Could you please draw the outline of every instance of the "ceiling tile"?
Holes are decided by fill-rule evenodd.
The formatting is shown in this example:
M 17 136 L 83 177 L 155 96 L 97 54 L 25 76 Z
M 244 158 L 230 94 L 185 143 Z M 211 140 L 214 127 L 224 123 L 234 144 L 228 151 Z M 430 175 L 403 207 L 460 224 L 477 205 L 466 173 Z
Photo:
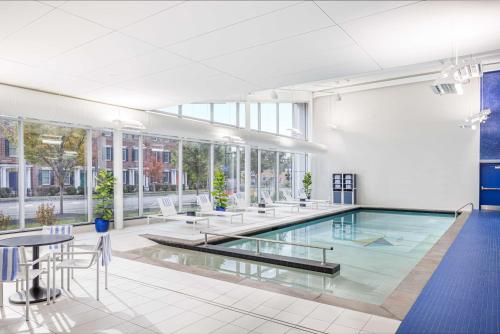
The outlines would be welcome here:
M 101 86 L 101 84 L 73 76 L 65 75 L 60 74 L 21 64 L 2 60 L 0 60 L 0 76 L 3 83 L 11 84 L 20 86 L 74 96 L 82 92 L 95 89 Z
M 400 8 L 380 14 L 349 22 L 343 25 L 346 31 L 384 68 L 407 65 L 454 57 L 454 49 L 461 55 L 481 52 L 500 48 L 500 40 L 496 39 L 496 42 L 490 38 L 500 32 L 500 21 L 497 16 L 500 11 L 500 2 L 494 1 L 461 1 L 457 2 L 445 1 L 430 1 Z
M 184 58 L 174 55 L 165 50 L 160 49 L 153 52 L 136 56 L 90 72 L 82 74 L 83 77 L 106 84 L 115 84 L 127 80 L 144 76 L 186 65 L 191 62 Z
M 142 39 L 158 46 L 165 46 L 191 38 L 195 36 L 245 20 L 294 4 L 296 2 L 284 1 L 188 1 L 182 4 L 125 28 L 123 31 L 128 34 L 137 38 Z
M 52 7 L 33 1 L 0 1 L 0 40 L 17 31 L 52 10 Z
M 15 34 L 11 35 L 0 43 L 0 57 L 17 61 L 30 65 L 34 65 L 75 47 L 105 34 L 110 31 L 86 20 L 78 18 L 60 11 L 54 10 Z
M 161 11 L 175 6 L 183 1 L 69 1 L 59 7 L 63 10 L 98 23 L 109 28 L 118 29 Z
M 266 77 L 276 77 L 305 70 L 315 66 L 326 66 L 338 63 L 337 57 L 341 57 L 341 52 L 349 47 L 353 47 L 354 43 L 337 27 L 328 28 L 269 44 L 233 53 L 233 54 L 215 58 L 204 62 L 208 65 L 246 80 L 253 83 L 265 84 L 262 80 Z M 363 53 L 359 48 L 352 48 L 353 52 Z
M 234 25 L 170 46 L 169 50 L 190 58 L 197 60 L 205 59 L 261 44 L 279 40 L 288 37 L 333 25 L 331 21 L 312 1 L 295 5 Z
M 104 87 L 81 94 L 79 97 L 95 101 L 133 108 L 144 109 L 152 109 L 157 106 L 166 105 L 172 102 L 164 96 L 156 96 L 142 92 L 139 92 L 118 87 L 108 86 L 110 87 Z
M 409 5 L 418 1 L 317 1 L 316 4 L 324 10 L 333 21 L 338 24 L 351 20 L 379 13 L 400 7 Z
M 127 36 L 120 33 L 113 33 L 94 40 L 52 59 L 44 65 L 53 70 L 76 75 L 80 75 L 93 70 L 142 54 L 149 53 L 158 49 L 146 43 Z

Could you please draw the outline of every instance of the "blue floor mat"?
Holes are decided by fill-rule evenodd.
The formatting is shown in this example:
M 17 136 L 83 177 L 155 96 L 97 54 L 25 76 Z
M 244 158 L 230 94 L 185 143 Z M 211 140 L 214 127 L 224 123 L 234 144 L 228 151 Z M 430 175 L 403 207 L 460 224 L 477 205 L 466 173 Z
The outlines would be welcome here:
M 500 333 L 500 212 L 479 211 L 475 210 L 465 224 L 420 295 L 399 327 L 397 333 Z

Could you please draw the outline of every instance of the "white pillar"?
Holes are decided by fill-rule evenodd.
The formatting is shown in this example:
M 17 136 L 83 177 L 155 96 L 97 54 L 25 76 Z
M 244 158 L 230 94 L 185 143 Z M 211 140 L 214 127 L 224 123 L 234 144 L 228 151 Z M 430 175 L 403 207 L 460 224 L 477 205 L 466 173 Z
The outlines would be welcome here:
M 260 191 L 261 193 L 261 149 L 258 149 L 257 154 L 257 202 L 260 202 L 261 196 Z
M 143 135 L 140 135 L 139 138 L 138 158 L 139 162 L 138 167 L 138 182 L 139 204 L 139 216 L 142 217 L 143 215 L 143 207 L 144 185 L 144 177 L 143 168 L 144 164 L 143 159 Z
M 236 146 L 236 189 L 235 193 L 239 193 L 240 191 L 240 167 L 241 169 L 240 162 L 240 147 L 238 146 Z
M 251 148 L 248 144 L 244 146 L 245 152 L 244 170 L 245 176 L 244 180 L 245 184 L 245 200 L 247 205 L 251 204 L 250 192 L 251 182 Z
M 214 171 L 214 144 L 212 143 L 210 144 L 209 157 L 209 168 L 210 174 L 209 172 L 210 177 L 209 182 L 209 187 L 210 193 L 209 195 L 211 199 L 211 194 L 213 190 Z
M 115 130 L 113 133 L 113 174 L 116 180 L 114 191 L 114 229 L 122 229 L 123 227 L 124 206 L 123 203 L 123 175 L 122 171 L 123 167 L 123 154 L 122 150 L 123 140 L 123 135 L 121 130 Z
M 93 181 L 92 158 L 93 153 L 92 150 L 92 138 L 93 136 L 91 128 L 87 131 L 86 146 L 86 163 L 87 161 L 86 168 L 86 178 L 87 208 L 88 221 L 91 222 L 93 219 L 93 185 L 94 179 Z M 99 154 L 99 151 L 96 153 Z
M 183 183 L 184 185 L 183 178 L 183 141 L 181 138 L 178 143 L 178 161 L 177 172 L 178 180 L 177 184 L 178 192 L 178 210 L 181 211 L 183 203 L 182 204 L 183 190 Z
M 24 230 L 25 226 L 25 213 L 24 209 L 25 193 L 26 189 L 25 184 L 25 178 L 26 172 L 24 154 L 24 125 L 23 121 L 19 118 L 18 125 L 18 145 L 17 149 L 18 161 L 18 189 L 19 211 L 19 228 Z
M 280 200 L 279 183 L 279 172 L 280 174 L 279 165 L 279 153 L 280 152 L 276 151 L 276 167 L 275 183 L 276 199 L 274 200 L 278 201 Z

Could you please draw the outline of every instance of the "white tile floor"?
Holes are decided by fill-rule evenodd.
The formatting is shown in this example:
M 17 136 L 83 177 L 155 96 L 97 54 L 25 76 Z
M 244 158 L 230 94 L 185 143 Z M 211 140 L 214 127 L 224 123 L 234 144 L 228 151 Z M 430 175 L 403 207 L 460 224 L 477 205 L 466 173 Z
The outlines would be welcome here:
M 24 308 L 6 303 L 0 314 L 0 333 L 176 333 L 314 333 L 318 332 L 333 333 L 394 333 L 399 325 L 398 321 L 265 291 L 115 257 L 110 268 L 109 290 L 102 289 L 100 301 L 95 300 L 95 270 L 76 272 L 71 291 L 67 292 L 52 305 L 38 304 L 32 306 L 32 320 L 28 325 L 23 318 Z M 5 285 L 5 298 L 14 291 L 14 284 Z M 200 291 L 211 291 L 205 297 Z
M 0 333 L 107 333 L 111 334 L 128 333 L 273 333 L 394 333 L 399 325 L 399 321 L 266 291 L 130 260 L 114 257 L 110 267 L 109 291 L 101 285 L 101 301 L 95 301 L 95 270 L 76 271 L 70 291 L 65 291 L 55 304 L 48 306 L 43 303 L 32 305 L 32 320 L 28 324 L 24 319 L 24 307 L 8 304 L 7 298 L 16 289 L 14 284 L 4 284 L 4 307 L 0 311 Z M 113 249 L 123 251 L 150 246 L 152 242 L 138 235 L 153 231 L 173 234 L 187 238 L 198 238 L 199 234 L 184 223 L 161 223 L 149 225 L 142 225 L 111 231 Z M 276 219 L 249 218 L 243 226 L 229 226 L 219 223 L 211 224 L 213 229 L 235 231 L 254 227 L 263 224 L 272 224 L 298 218 L 281 212 Z M 86 232 L 75 235 L 78 242 L 93 243 L 97 238 L 94 232 Z M 318 211 L 305 209 L 300 217 L 318 215 Z

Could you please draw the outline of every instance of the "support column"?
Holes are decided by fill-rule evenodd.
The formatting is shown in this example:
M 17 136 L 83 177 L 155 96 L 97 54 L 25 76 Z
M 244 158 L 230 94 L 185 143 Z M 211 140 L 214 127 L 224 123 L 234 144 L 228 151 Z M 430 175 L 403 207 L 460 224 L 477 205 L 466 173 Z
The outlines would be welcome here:
M 279 153 L 280 152 L 276 151 L 276 169 L 275 182 L 276 196 L 275 200 L 278 201 L 280 200 L 279 183 L 279 172 L 280 174 L 279 165 Z
M 212 198 L 212 197 L 211 193 L 213 192 L 214 168 L 214 144 L 212 143 L 210 144 L 209 155 L 209 173 L 210 177 L 209 182 L 209 190 L 210 192 L 209 197 Z
M 113 174 L 116 180 L 114 191 L 114 229 L 123 229 L 124 225 L 123 220 L 124 213 L 123 196 L 123 153 L 122 149 L 123 143 L 123 134 L 121 129 L 113 131 Z
M 142 217 L 143 215 L 143 207 L 144 185 L 144 175 L 143 170 L 144 166 L 143 157 L 143 135 L 140 135 L 139 138 L 138 158 L 139 162 L 138 167 L 138 189 L 139 201 L 138 205 L 139 209 L 139 216 Z
M 17 148 L 18 162 L 18 189 L 19 211 L 19 228 L 24 230 L 25 226 L 25 207 L 24 203 L 25 199 L 25 192 L 26 188 L 25 186 L 26 166 L 24 156 L 24 123 L 22 119 L 19 119 L 18 124 L 18 144 Z
M 248 144 L 244 146 L 245 151 L 244 172 L 245 176 L 244 180 L 245 188 L 244 186 L 246 204 L 249 205 L 251 204 L 251 195 L 250 191 L 251 185 L 251 148 Z
M 241 155 L 239 146 L 236 146 L 236 189 L 235 193 L 239 193 L 240 191 L 240 167 L 241 169 L 240 162 L 240 155 Z
M 178 143 L 178 160 L 177 173 L 178 181 L 177 179 L 178 197 L 178 211 L 182 211 L 182 207 L 183 205 L 182 201 L 183 195 L 183 186 L 184 182 L 183 177 L 183 141 L 181 138 Z
M 260 202 L 261 196 L 261 149 L 258 149 L 257 154 L 257 202 Z
M 92 129 L 87 130 L 86 147 L 86 184 L 87 204 L 87 208 L 88 222 L 91 222 L 93 219 L 93 182 L 92 159 L 92 138 L 93 136 Z

